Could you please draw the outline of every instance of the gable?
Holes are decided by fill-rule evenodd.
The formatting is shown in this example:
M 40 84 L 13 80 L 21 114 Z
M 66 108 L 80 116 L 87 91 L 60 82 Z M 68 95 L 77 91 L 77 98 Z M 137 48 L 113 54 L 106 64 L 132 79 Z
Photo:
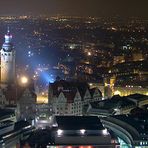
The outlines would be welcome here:
M 63 92 L 61 92 L 58 97 L 57 99 L 57 103 L 66 103 L 67 101 L 66 97 L 64 96 Z
M 30 90 L 26 89 L 23 93 L 19 100 L 19 103 L 24 103 L 25 104 L 30 102 L 31 103 L 36 103 L 36 98 L 32 96 L 32 94 Z
M 81 96 L 79 92 L 80 91 L 77 91 L 75 97 L 74 96 L 74 101 L 81 101 Z
M 101 95 L 100 91 L 96 88 L 94 93 L 93 96 L 94 97 L 101 97 Z
M 91 97 L 91 95 L 88 89 L 87 89 L 84 96 L 84 99 L 90 99 Z

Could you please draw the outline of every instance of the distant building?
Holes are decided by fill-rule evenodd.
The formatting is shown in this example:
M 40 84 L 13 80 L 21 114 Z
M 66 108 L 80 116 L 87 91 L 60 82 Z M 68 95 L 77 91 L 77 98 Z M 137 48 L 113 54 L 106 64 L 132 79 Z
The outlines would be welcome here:
M 139 94 L 148 95 L 148 89 L 146 88 L 144 88 L 140 86 L 127 85 L 125 86 L 116 86 L 115 85 L 113 94 L 115 95 L 126 96 L 138 93 Z
M 57 81 L 51 84 L 49 84 L 49 104 L 52 104 L 53 108 L 53 114 L 58 115 L 82 115 L 83 107 L 84 105 L 90 103 L 88 102 L 92 102 L 103 99 L 102 98 L 102 95 L 100 91 L 96 88 L 90 89 L 87 83 L 67 81 L 61 80 L 59 81 Z
M 140 61 L 144 60 L 143 54 L 141 53 L 133 53 L 133 61 Z
M 104 79 L 104 98 L 111 98 L 113 94 L 114 83 L 113 82 L 115 81 L 110 81 L 113 79 L 111 79 L 107 77 L 107 78 Z
M 104 85 L 99 83 L 90 83 L 91 87 L 92 88 L 96 87 L 100 90 L 101 90 L 103 97 L 107 98 L 114 95 L 126 96 L 138 93 L 139 94 L 148 95 L 148 89 L 143 87 L 139 84 L 140 85 L 131 85 L 121 86 L 123 85 L 119 86 L 121 85 L 118 86 L 114 85 L 114 88 L 112 93 L 110 86 L 110 83 L 109 82 L 105 84 Z
M 118 55 L 120 56 L 114 56 L 113 63 L 115 65 L 120 63 L 124 63 L 125 61 L 125 57 L 122 55 Z
M 106 78 L 107 76 L 110 77 L 114 76 L 116 77 L 116 81 L 115 85 L 120 86 L 120 85 L 123 86 L 130 85 L 137 86 L 141 86 L 146 87 L 147 85 L 147 75 L 148 77 L 147 68 L 147 62 L 146 60 L 142 60 L 142 62 L 138 57 L 138 60 L 135 59 L 136 61 L 127 62 L 121 63 L 114 65 L 113 66 L 109 71 L 109 74 L 106 74 Z

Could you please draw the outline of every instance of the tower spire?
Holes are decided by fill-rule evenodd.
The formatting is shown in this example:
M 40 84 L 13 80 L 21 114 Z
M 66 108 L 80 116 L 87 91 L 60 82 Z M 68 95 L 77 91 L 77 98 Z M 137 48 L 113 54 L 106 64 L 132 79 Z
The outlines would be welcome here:
M 10 27 L 8 25 L 7 30 L 7 34 L 11 33 L 10 32 Z

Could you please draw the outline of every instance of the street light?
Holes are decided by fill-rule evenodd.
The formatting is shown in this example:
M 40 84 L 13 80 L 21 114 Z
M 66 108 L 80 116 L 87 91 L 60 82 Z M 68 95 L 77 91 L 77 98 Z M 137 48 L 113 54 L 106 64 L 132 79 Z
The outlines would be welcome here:
M 19 81 L 18 81 L 20 86 L 26 86 L 29 82 L 29 78 L 26 76 L 20 76 Z
M 22 76 L 21 79 L 21 83 L 23 84 L 27 84 L 28 82 L 28 78 L 26 76 Z

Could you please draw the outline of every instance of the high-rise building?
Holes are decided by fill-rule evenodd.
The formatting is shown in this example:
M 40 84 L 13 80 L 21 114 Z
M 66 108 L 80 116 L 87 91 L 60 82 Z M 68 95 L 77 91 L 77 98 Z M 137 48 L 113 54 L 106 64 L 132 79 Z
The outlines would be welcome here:
M 14 47 L 12 43 L 12 35 L 10 34 L 9 27 L 7 33 L 5 36 L 5 41 L 2 46 L 2 48 L 0 52 L 1 60 L 1 84 L 4 86 L 8 86 L 6 85 L 13 84 L 15 81 L 15 52 Z

